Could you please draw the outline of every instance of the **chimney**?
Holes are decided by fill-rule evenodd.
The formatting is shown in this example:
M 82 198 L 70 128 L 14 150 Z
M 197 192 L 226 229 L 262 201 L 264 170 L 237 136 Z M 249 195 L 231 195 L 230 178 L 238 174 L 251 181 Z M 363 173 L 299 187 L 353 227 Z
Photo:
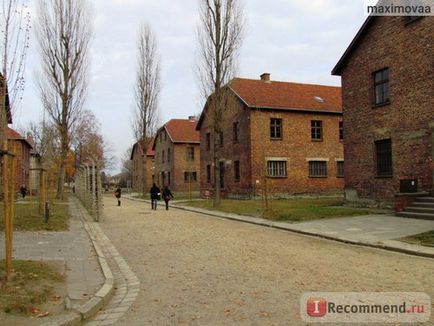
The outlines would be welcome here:
M 260 77 L 262 81 L 266 82 L 270 82 L 270 73 L 263 73 Z

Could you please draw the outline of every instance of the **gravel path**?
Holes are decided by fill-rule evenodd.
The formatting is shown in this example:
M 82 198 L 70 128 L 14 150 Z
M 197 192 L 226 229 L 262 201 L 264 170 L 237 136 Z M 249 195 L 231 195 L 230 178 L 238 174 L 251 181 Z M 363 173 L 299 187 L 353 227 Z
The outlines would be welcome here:
M 306 325 L 299 318 L 300 296 L 307 291 L 423 291 L 434 297 L 434 260 L 409 256 L 368 248 L 347 245 L 272 229 L 176 210 L 165 211 L 161 206 L 156 212 L 150 210 L 150 205 L 140 202 L 124 200 L 121 207 L 117 207 L 114 198 L 108 196 L 105 200 L 106 218 L 101 227 L 141 281 L 141 288 L 136 301 L 128 313 L 119 321 L 120 325 Z

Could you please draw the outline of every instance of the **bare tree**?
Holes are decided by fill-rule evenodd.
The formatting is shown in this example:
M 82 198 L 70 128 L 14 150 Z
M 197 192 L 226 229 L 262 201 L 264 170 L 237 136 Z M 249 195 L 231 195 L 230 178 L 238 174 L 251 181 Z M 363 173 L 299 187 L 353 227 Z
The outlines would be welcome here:
M 2 36 L 1 49 L 1 67 L 3 76 L 7 83 L 10 106 L 12 109 L 16 109 L 21 99 L 25 84 L 24 76 L 27 53 L 29 48 L 31 21 L 29 9 L 26 0 L 3 0 L 0 15 L 0 27 Z
M 43 71 L 39 83 L 41 101 L 47 113 L 58 129 L 60 138 L 60 171 L 57 181 L 57 198 L 63 198 L 65 175 L 68 153 L 70 146 L 72 129 L 78 118 L 86 97 L 88 82 L 89 49 L 92 36 L 92 19 L 90 15 L 89 4 L 87 0 L 39 0 L 38 4 L 36 32 L 39 45 Z
M 148 145 L 156 129 L 158 121 L 158 99 L 160 91 L 160 59 L 157 50 L 157 45 L 155 36 L 150 26 L 144 23 L 140 28 L 138 34 L 137 77 L 136 75 L 135 94 L 136 107 L 135 112 L 135 118 L 133 122 L 133 127 L 135 134 L 136 140 L 141 142 L 143 151 L 141 169 L 142 167 L 142 174 L 141 187 L 144 195 L 148 189 L 146 168 L 147 150 Z
M 244 18 L 244 13 L 239 0 L 200 0 L 200 24 L 198 27 L 198 36 L 200 49 L 197 70 L 202 93 L 206 101 L 204 112 L 210 122 L 213 134 L 213 146 L 212 150 L 214 165 L 213 173 L 214 177 L 214 206 L 219 206 L 221 194 L 220 183 L 220 151 L 221 145 L 219 141 L 223 131 L 225 114 L 231 100 L 231 96 L 227 86 L 234 76 L 236 71 L 239 52 L 243 40 Z

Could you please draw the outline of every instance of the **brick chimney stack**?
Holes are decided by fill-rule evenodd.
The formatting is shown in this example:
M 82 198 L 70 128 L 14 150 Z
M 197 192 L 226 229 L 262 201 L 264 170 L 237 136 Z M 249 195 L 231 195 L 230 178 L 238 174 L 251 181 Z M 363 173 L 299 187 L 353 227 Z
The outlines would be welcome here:
M 263 73 L 260 77 L 262 81 L 266 82 L 270 82 L 270 73 Z

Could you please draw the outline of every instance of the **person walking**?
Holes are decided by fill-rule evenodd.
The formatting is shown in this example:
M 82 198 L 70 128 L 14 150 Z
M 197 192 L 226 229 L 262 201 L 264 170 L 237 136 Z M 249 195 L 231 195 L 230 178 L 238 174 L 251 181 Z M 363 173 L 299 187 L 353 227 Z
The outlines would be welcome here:
M 161 194 L 160 190 L 156 184 L 154 182 L 153 185 L 150 190 L 151 200 L 151 209 L 156 210 L 157 208 L 157 202 L 160 198 Z
M 118 185 L 117 189 L 116 189 L 114 194 L 117 199 L 118 203 L 117 207 L 118 206 L 121 206 L 121 199 L 120 201 L 121 195 L 121 187 L 119 186 Z
M 27 193 L 27 189 L 25 185 L 22 185 L 20 188 L 20 192 L 22 196 L 22 198 L 26 198 L 25 197 Z
M 162 195 L 166 205 L 166 210 L 170 209 L 169 208 L 169 201 L 174 198 L 173 194 L 172 194 L 170 189 L 167 184 L 163 190 Z

